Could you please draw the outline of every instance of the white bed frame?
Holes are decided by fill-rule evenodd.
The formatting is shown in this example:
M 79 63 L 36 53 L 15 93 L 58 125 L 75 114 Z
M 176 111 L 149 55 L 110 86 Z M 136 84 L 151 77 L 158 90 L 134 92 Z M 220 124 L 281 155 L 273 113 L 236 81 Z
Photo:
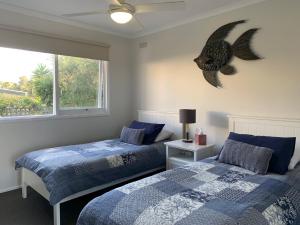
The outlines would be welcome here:
M 102 185 L 86 190 L 77 193 L 72 195 L 65 198 L 55 205 L 54 204 L 53 209 L 54 225 L 60 225 L 61 220 L 60 219 L 60 205 L 63 203 L 77 198 L 115 185 L 124 182 L 129 181 L 136 178 L 164 169 L 166 167 L 160 167 L 151 170 L 128 177 L 112 181 L 112 182 Z M 165 123 L 167 128 L 175 133 L 175 137 L 180 134 L 180 126 L 177 113 L 148 111 L 144 111 L 140 110 L 142 111 L 138 111 L 138 119 L 142 121 L 147 122 Z M 31 187 L 42 196 L 49 201 L 49 197 L 50 195 L 43 182 L 40 177 L 31 171 L 21 167 L 21 176 L 22 196 L 24 199 L 27 198 L 27 187 L 29 186 Z
M 228 116 L 229 120 L 229 131 L 245 134 L 262 135 L 266 136 L 285 137 L 296 137 L 296 142 L 295 151 L 300 151 L 300 119 L 277 118 L 261 117 L 245 116 L 231 115 Z

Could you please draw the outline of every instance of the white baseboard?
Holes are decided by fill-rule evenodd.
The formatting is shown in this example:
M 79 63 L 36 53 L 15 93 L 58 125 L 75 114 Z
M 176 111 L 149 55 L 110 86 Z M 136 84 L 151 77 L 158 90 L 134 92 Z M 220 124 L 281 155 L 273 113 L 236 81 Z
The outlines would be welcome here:
M 22 187 L 19 185 L 17 186 L 11 187 L 4 189 L 0 189 L 0 194 L 3 193 L 15 190 L 19 189 Z

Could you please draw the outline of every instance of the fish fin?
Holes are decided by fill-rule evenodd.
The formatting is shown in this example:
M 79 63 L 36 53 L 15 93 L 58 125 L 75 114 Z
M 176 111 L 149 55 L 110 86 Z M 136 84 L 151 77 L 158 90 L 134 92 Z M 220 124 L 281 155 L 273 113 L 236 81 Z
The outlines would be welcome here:
M 257 60 L 262 58 L 256 54 L 251 48 L 251 41 L 253 36 L 258 30 L 256 27 L 255 29 L 251 29 L 242 34 L 235 42 L 232 47 L 233 51 L 233 54 L 237 57 L 244 60 Z
M 217 75 L 217 71 L 203 71 L 203 75 L 206 81 L 212 85 L 213 86 L 217 88 L 219 87 L 223 87 L 222 86 L 220 82 Z
M 220 70 L 221 73 L 225 75 L 232 75 L 236 73 L 237 71 L 235 67 L 230 65 L 227 65 L 223 66 Z
M 209 38 L 207 42 L 207 43 L 212 42 L 218 40 L 224 40 L 228 35 L 231 30 L 234 29 L 235 26 L 239 24 L 244 23 L 247 21 L 245 20 L 241 20 L 239 21 L 233 22 L 222 26 L 215 31 Z

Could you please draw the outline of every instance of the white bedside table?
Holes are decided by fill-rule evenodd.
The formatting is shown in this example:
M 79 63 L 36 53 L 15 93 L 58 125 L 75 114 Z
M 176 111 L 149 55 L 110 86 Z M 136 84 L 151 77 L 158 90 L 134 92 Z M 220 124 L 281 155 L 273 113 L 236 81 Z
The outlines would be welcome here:
M 215 155 L 214 149 L 214 145 L 197 145 L 194 143 L 185 143 L 181 141 L 183 140 L 176 140 L 174 141 L 167 142 L 165 143 L 166 147 L 166 166 L 167 170 L 186 165 L 192 162 L 195 162 L 205 158 L 207 158 Z

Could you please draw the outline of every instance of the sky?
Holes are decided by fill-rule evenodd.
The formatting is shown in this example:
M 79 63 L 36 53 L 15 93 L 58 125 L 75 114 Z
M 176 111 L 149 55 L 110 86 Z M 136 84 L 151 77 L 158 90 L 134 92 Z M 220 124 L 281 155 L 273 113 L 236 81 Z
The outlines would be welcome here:
M 32 75 L 33 70 L 34 71 L 38 64 L 43 64 L 47 66 L 50 70 L 54 71 L 54 56 L 51 54 L 28 51 L 15 49 L 5 48 L 0 47 L 0 81 L 19 82 L 19 77 L 23 76 L 27 76 L 29 79 Z

